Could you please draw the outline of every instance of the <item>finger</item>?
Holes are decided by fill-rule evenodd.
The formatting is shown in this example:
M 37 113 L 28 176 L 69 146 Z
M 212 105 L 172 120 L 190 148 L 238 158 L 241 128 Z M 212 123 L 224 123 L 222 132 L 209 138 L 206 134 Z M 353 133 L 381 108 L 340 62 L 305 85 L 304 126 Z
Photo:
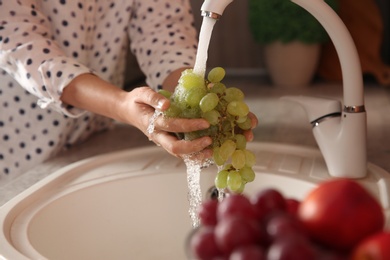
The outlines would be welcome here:
M 251 111 L 248 115 L 251 121 L 251 129 L 253 129 L 257 127 L 258 125 L 258 119 Z
M 170 102 L 167 98 L 148 87 L 140 87 L 135 90 L 137 98 L 136 97 L 135 102 L 147 104 L 155 109 L 162 111 L 164 111 L 169 108 L 170 104 Z
M 248 142 L 253 141 L 254 139 L 254 135 L 252 129 L 256 128 L 258 124 L 258 120 L 256 116 L 252 113 L 249 113 L 248 115 L 251 121 L 251 129 L 243 131 L 243 134 Z
M 253 141 L 254 137 L 254 135 L 252 131 L 253 130 L 247 130 L 249 131 L 244 131 L 243 135 L 245 136 L 246 140 L 250 142 Z
M 156 133 L 152 135 L 152 140 L 160 145 L 171 154 L 175 156 L 180 157 L 183 155 L 196 153 L 201 151 L 208 147 L 212 143 L 212 139 L 209 137 L 202 137 L 191 141 L 185 140 L 179 140 L 174 136 L 166 132 L 161 131 Z

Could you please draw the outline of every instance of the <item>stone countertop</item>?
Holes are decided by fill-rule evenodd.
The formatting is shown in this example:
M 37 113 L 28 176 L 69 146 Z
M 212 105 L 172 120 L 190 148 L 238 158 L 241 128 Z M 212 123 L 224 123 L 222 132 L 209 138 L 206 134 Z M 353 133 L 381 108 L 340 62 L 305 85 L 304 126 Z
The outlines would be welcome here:
M 303 110 L 299 105 L 281 100 L 280 96 L 289 95 L 324 96 L 342 100 L 342 86 L 338 84 L 332 84 L 321 82 L 317 82 L 310 87 L 294 89 L 283 88 L 272 86 L 262 77 L 248 76 L 244 77 L 232 77 L 225 80 L 226 86 L 236 86 L 243 90 L 246 96 L 246 100 L 251 109 L 259 119 L 259 125 L 254 131 L 255 141 L 282 143 L 312 147 L 317 147 L 316 143 L 312 134 L 311 127 Z M 116 151 L 144 146 L 153 145 L 142 133 L 133 127 L 121 124 L 117 124 L 113 130 L 96 134 L 84 143 L 58 155 L 54 158 L 30 170 L 19 178 L 0 188 L 0 206 L 46 176 L 71 163 L 97 155 Z M 390 172 L 390 89 L 373 83 L 365 83 L 365 104 L 367 112 L 367 150 L 369 162 L 377 165 Z

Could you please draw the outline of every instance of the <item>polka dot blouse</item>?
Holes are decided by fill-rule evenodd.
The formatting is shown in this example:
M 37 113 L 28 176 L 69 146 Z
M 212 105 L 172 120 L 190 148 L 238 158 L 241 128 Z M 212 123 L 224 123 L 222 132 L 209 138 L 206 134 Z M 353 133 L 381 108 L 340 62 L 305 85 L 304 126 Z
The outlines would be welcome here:
M 61 150 L 83 140 L 94 132 L 109 128 L 112 124 L 111 120 L 61 103 L 60 96 L 65 86 L 75 77 L 81 74 L 92 72 L 104 79 L 120 87 L 124 83 L 126 56 L 128 49 L 134 53 L 143 72 L 147 78 L 147 84 L 156 90 L 170 72 L 180 67 L 193 66 L 196 49 L 196 31 L 193 26 L 193 19 L 189 2 L 184 0 L 4 0 L 0 0 L 0 186 L 21 174 L 30 168 L 53 156 Z

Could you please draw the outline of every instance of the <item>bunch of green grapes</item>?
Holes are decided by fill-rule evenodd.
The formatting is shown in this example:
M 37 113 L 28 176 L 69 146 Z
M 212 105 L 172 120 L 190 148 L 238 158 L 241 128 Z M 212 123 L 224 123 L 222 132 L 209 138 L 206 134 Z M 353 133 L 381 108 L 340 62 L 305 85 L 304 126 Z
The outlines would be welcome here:
M 233 192 L 240 193 L 244 190 L 245 184 L 254 180 L 255 174 L 251 167 L 255 164 L 255 154 L 246 148 L 247 144 L 246 139 L 242 133 L 251 128 L 251 121 L 249 117 L 249 107 L 244 101 L 244 93 L 239 89 L 235 87 L 227 87 L 221 82 L 225 76 L 225 70 L 220 67 L 215 67 L 208 74 L 206 79 L 189 69 L 183 72 L 173 93 L 165 90 L 159 92 L 171 100 L 171 107 L 163 113 L 169 117 L 192 118 L 204 118 L 211 124 L 208 129 L 187 133 L 180 133 L 181 137 L 186 140 L 192 140 L 204 136 L 210 136 L 214 142 L 210 145 L 213 150 L 213 161 L 218 167 L 219 171 L 215 180 L 215 184 L 218 189 L 228 189 Z

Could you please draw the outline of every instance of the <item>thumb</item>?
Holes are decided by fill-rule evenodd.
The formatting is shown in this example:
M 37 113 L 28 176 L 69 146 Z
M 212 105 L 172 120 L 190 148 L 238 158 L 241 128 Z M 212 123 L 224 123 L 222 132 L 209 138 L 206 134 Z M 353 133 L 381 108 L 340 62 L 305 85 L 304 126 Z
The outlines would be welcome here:
M 148 87 L 143 87 L 145 88 L 139 88 L 138 90 L 140 91 L 137 96 L 138 96 L 140 103 L 144 103 L 152 107 L 157 110 L 162 111 L 164 111 L 169 108 L 170 104 L 170 101 L 164 96 L 158 93 L 152 89 Z
M 156 94 L 154 105 L 153 103 L 152 105 L 155 109 L 160 111 L 164 111 L 169 108 L 170 104 L 169 98 L 168 100 L 165 96 L 164 96 L 158 93 L 154 93 Z

